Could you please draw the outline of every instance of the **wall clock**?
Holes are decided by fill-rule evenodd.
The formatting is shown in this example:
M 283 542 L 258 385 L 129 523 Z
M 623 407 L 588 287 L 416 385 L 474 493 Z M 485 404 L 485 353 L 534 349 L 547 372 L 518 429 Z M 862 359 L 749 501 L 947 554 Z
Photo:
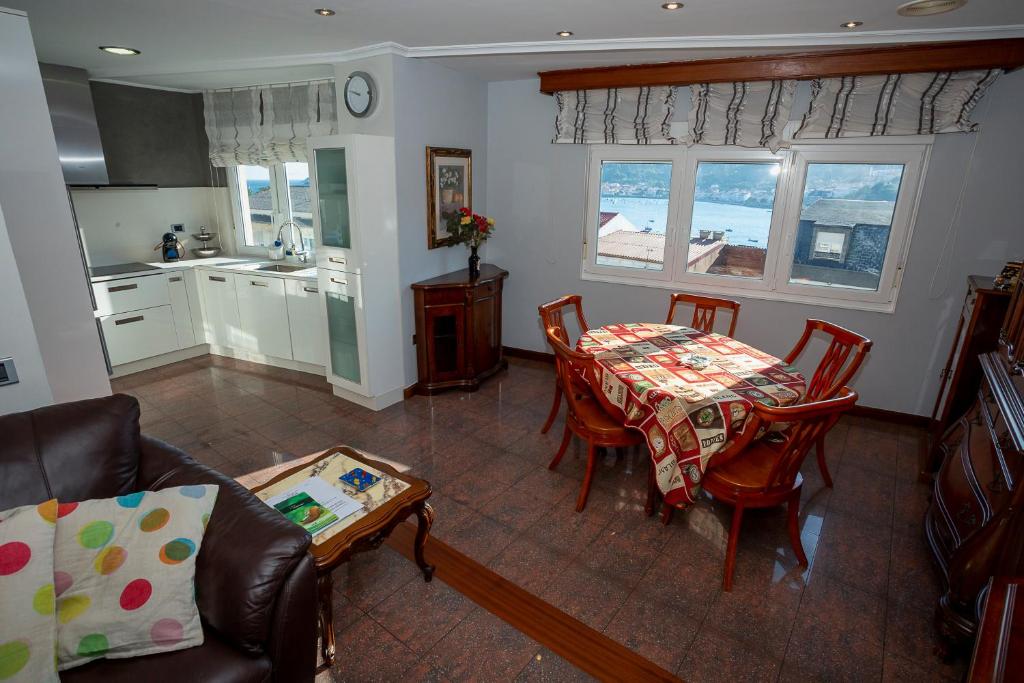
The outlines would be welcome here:
M 344 88 L 344 101 L 347 109 L 354 117 L 364 118 L 370 115 L 376 106 L 378 97 L 376 85 L 373 79 L 367 72 L 355 71 L 348 76 Z

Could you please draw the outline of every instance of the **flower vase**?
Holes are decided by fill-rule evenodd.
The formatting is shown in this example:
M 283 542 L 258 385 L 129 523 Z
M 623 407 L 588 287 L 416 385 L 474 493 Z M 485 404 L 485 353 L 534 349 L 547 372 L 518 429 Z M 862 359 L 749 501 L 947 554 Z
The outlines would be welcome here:
M 470 280 L 474 280 L 480 277 L 480 270 L 479 266 L 480 262 L 480 258 L 478 254 L 478 245 L 471 245 L 471 252 L 468 261 L 469 276 Z

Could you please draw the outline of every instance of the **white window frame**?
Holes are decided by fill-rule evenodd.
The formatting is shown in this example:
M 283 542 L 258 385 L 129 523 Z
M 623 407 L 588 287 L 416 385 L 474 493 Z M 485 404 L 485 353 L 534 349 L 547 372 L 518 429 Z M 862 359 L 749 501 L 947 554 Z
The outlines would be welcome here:
M 245 231 L 245 219 L 248 209 L 243 206 L 244 199 L 238 177 L 238 167 L 227 167 L 226 174 L 231 198 L 236 254 L 243 255 L 267 257 L 268 246 L 257 246 L 247 245 Z M 272 203 L 272 225 L 276 228 L 290 219 L 290 213 L 287 176 L 285 169 L 285 163 L 281 162 L 265 167 L 268 169 Z
M 679 201 L 682 196 L 682 169 L 677 151 L 670 146 L 638 146 L 596 145 L 591 148 L 591 160 L 588 173 L 588 187 L 595 188 L 597 193 L 593 211 L 588 210 L 583 241 L 583 258 L 585 271 L 595 276 L 593 279 L 625 280 L 629 282 L 643 283 L 656 282 L 670 283 L 673 275 L 673 266 L 675 227 L 678 223 Z M 630 163 L 646 162 L 655 163 L 671 163 L 672 167 L 663 268 L 659 270 L 611 266 L 597 263 L 598 249 L 598 233 L 600 226 L 600 194 L 602 163 L 613 163 L 619 162 Z
M 882 139 L 847 139 L 794 145 L 777 153 L 731 147 L 695 146 L 656 146 L 639 148 L 610 145 L 592 145 L 589 149 L 581 276 L 583 280 L 683 290 L 714 295 L 737 296 L 892 313 L 896 306 L 902 276 L 912 237 L 933 140 L 933 136 L 911 136 Z M 843 163 L 903 164 L 904 170 L 877 292 L 835 286 L 789 283 L 808 162 Z M 763 279 L 685 272 L 698 164 L 702 162 L 752 162 L 775 160 L 781 162 L 766 256 Z M 665 269 L 660 272 L 596 264 L 599 215 L 601 162 L 636 161 L 672 162 L 673 167 L 666 238 Z

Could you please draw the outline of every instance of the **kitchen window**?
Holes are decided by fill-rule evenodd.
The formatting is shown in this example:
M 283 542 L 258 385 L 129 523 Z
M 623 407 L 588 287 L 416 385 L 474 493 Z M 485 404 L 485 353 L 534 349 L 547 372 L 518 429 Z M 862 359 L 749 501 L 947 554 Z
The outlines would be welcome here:
M 917 202 L 929 144 L 846 141 L 793 146 L 777 153 L 724 147 L 630 147 L 595 145 L 591 147 L 586 226 L 584 234 L 582 278 L 722 295 L 737 295 L 883 311 L 893 311 Z
M 236 242 L 240 252 L 265 255 L 267 248 L 273 245 L 281 225 L 291 220 L 298 226 L 296 234 L 301 236 L 302 246 L 308 252 L 312 252 L 315 247 L 311 207 L 310 185 L 308 164 L 304 162 L 286 162 L 265 167 L 248 165 L 235 166 L 227 169 L 228 180 L 236 229 Z M 285 248 L 289 246 L 289 233 L 286 227 L 284 236 Z

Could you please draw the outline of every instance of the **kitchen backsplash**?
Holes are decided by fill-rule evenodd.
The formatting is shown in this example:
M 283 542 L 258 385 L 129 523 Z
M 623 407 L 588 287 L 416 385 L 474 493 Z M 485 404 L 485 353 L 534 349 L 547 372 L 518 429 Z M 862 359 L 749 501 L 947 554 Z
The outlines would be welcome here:
M 171 224 L 184 223 L 184 232 L 178 233 L 188 258 L 192 257 L 189 249 L 201 246 L 190 234 L 199 232 L 201 224 L 211 232 L 217 232 L 225 255 L 234 253 L 234 240 L 229 195 L 226 188 L 190 188 L 73 190 L 72 197 L 90 267 L 137 261 L 160 261 L 160 253 L 152 248 L 160 242 L 163 233 L 171 231 Z

